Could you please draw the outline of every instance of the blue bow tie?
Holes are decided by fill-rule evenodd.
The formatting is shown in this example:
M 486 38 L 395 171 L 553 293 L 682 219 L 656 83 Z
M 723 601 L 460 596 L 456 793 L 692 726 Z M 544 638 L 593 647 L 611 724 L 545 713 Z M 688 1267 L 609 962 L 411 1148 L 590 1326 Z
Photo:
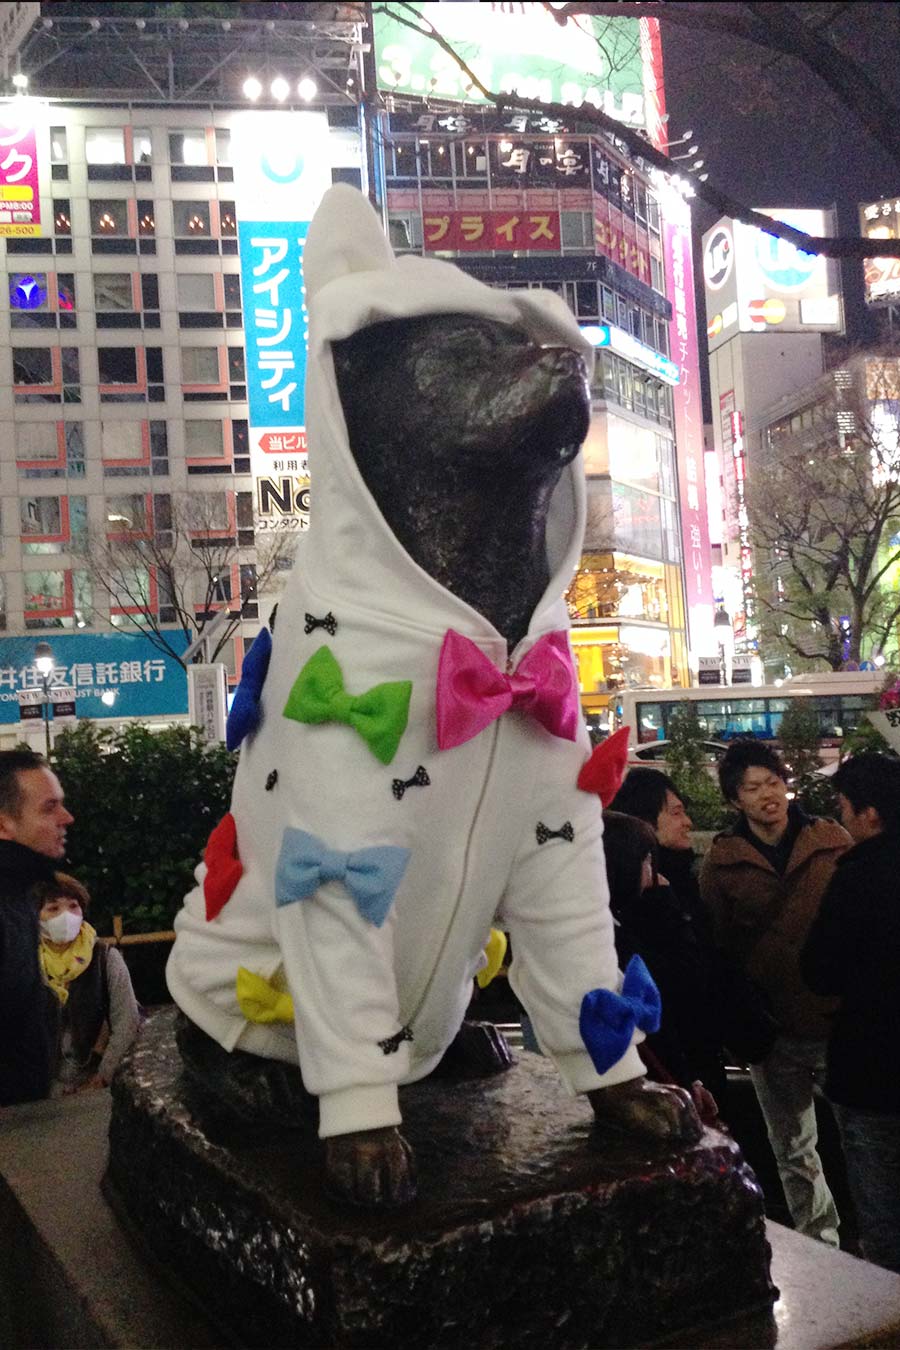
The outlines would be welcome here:
M 263 628 L 257 635 L 243 660 L 241 678 L 233 700 L 226 724 L 226 748 L 232 751 L 237 749 L 245 737 L 257 728 L 261 717 L 260 698 L 267 673 L 272 649 L 271 637 L 268 628 Z
M 605 989 L 590 990 L 582 1000 L 579 1023 L 580 1034 L 597 1072 L 604 1074 L 623 1057 L 631 1043 L 635 1027 L 651 1035 L 660 1028 L 661 1000 L 657 987 L 640 955 L 634 954 L 626 968 L 621 995 Z
M 397 846 L 376 846 L 345 853 L 330 849 L 317 836 L 288 826 L 285 830 L 275 876 L 276 905 L 281 907 L 312 896 L 325 882 L 340 881 L 351 894 L 362 917 L 377 927 L 384 923 L 408 863 L 410 850 Z

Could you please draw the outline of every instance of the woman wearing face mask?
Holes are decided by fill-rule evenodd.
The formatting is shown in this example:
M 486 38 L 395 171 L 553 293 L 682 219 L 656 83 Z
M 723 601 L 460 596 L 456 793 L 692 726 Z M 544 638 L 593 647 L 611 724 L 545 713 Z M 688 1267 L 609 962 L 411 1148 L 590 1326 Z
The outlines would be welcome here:
M 57 871 L 54 883 L 41 883 L 34 891 L 40 910 L 41 939 L 39 956 L 44 979 L 55 996 L 57 1025 L 57 1056 L 52 1095 L 108 1086 L 121 1059 L 133 1041 L 140 1024 L 140 1013 L 127 968 L 119 952 L 97 941 L 97 933 L 84 917 L 90 895 L 76 879 Z

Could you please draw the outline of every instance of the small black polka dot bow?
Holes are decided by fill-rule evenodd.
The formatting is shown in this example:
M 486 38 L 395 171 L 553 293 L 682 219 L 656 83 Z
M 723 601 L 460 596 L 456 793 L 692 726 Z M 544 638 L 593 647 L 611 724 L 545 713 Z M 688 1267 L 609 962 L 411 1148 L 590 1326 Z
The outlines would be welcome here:
M 573 827 L 570 821 L 566 821 L 559 830 L 550 830 L 542 821 L 537 824 L 535 833 L 538 846 L 542 845 L 554 838 L 559 838 L 572 843 L 575 836 Z
M 335 616 L 330 611 L 322 618 L 318 618 L 308 613 L 305 614 L 305 626 L 304 631 L 307 635 L 319 627 L 324 628 L 331 636 L 335 635 L 338 625 Z
M 429 786 L 431 781 L 425 767 L 420 765 L 409 780 L 392 779 L 392 793 L 398 801 L 403 799 L 406 789 L 415 786 Z
M 413 1034 L 410 1026 L 404 1026 L 400 1031 L 389 1037 L 378 1042 L 378 1046 L 382 1049 L 383 1054 L 387 1055 L 392 1054 L 397 1052 L 401 1043 L 413 1041 Z

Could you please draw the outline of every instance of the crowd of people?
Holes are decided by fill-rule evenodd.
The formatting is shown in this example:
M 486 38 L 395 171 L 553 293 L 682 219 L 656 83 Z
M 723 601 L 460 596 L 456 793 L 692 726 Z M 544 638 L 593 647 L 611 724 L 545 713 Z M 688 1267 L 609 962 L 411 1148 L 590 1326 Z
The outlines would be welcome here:
M 725 1066 L 729 1056 L 749 1067 L 792 1219 L 798 1231 L 835 1247 L 839 1241 L 839 1216 L 817 1152 L 816 1094 L 823 1091 L 837 1118 L 864 1256 L 900 1274 L 900 759 L 876 753 L 860 754 L 842 763 L 833 779 L 842 823 L 808 816 L 790 796 L 784 763 L 771 747 L 750 739 L 732 742 L 718 767 L 722 796 L 735 813 L 734 825 L 716 836 L 699 866 L 692 845 L 692 824 L 684 800 L 667 774 L 653 768 L 631 768 L 604 814 L 607 876 L 620 966 L 639 954 L 661 992 L 661 1025 L 640 1047 L 649 1077 L 688 1089 L 704 1122 L 728 1126 L 731 1110 Z M 77 879 L 60 870 L 70 824 L 62 787 L 45 760 L 29 750 L 0 751 L 0 1107 L 106 1087 L 138 1031 L 141 1015 L 121 953 L 100 940 L 87 918 L 91 898 Z
M 91 901 L 85 887 L 57 867 L 65 857 L 67 830 L 74 819 L 65 806 L 63 788 L 43 758 L 29 750 L 0 751 L 0 1107 L 108 1086 L 140 1026 L 140 1012 L 122 954 L 102 942 L 86 916 Z

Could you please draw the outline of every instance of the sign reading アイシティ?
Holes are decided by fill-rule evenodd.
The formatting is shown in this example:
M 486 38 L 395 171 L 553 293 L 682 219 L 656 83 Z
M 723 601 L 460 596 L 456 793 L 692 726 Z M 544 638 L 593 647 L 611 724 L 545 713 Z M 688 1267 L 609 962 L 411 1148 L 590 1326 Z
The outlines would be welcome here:
M 331 182 L 327 119 L 323 113 L 245 112 L 236 117 L 232 126 L 232 151 L 239 245 L 245 342 L 251 465 L 256 491 L 256 530 L 301 529 L 307 526 L 309 482 L 306 453 L 304 393 L 308 324 L 303 277 L 303 251 L 312 214 Z
M 632 126 L 645 126 L 644 76 L 639 19 L 582 16 L 561 26 L 545 6 L 536 3 L 523 5 L 420 3 L 393 6 L 389 3 L 373 7 L 377 84 L 386 91 L 463 102 L 487 102 L 450 55 L 426 34 L 427 25 L 432 25 L 490 91 L 516 94 L 543 103 L 589 104 Z M 425 20 L 421 34 L 400 21 L 392 12 L 409 21 L 414 10 Z
M 7 103 L 0 115 L 0 236 L 25 237 L 40 236 L 41 228 L 37 141 L 35 124 L 26 110 L 28 106 L 27 100 L 18 99 Z
M 145 636 L 135 633 L 81 634 L 59 633 L 49 638 L 54 664 L 49 683 L 51 695 L 67 686 L 74 690 L 77 716 L 99 719 L 187 714 L 188 708 L 186 672 L 178 662 L 156 649 Z M 41 677 L 35 665 L 35 637 L 0 638 L 0 723 L 18 722 L 20 715 L 20 693 L 42 690 Z M 174 649 L 183 651 L 188 641 L 186 634 L 175 631 L 166 634 Z

